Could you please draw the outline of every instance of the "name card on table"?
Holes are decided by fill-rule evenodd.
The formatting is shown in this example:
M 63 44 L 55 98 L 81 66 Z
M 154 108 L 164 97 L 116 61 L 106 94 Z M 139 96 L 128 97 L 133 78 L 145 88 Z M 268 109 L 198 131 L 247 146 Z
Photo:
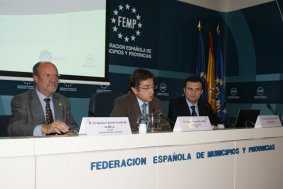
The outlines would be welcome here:
M 282 127 L 281 122 L 278 115 L 261 115 L 257 117 L 257 122 L 256 120 L 255 128 L 260 128 L 277 127 Z
M 208 130 L 212 130 L 212 127 L 209 119 L 208 116 L 178 116 L 176 121 L 175 124 L 173 132 L 187 131 L 191 131 Z
M 90 136 L 93 135 L 113 135 L 128 134 L 132 134 L 129 122 L 128 117 L 83 117 L 81 123 L 79 134 L 82 135 L 86 135 Z

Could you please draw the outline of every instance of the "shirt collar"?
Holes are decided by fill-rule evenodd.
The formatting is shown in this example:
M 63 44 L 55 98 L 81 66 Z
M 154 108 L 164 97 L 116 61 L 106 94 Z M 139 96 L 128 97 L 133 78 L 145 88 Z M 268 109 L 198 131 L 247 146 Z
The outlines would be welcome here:
M 136 97 L 138 101 L 139 105 L 140 108 L 144 103 L 146 103 L 148 106 L 148 102 L 145 102 L 139 99 L 140 98 Z
M 50 103 L 52 100 L 52 96 L 48 97 L 47 97 L 41 93 L 37 88 L 36 91 L 36 92 L 40 100 L 42 101 L 46 98 L 50 98 Z
M 185 98 L 188 106 L 190 107 L 193 106 L 197 107 L 198 105 L 198 103 L 194 104 L 189 101 Z

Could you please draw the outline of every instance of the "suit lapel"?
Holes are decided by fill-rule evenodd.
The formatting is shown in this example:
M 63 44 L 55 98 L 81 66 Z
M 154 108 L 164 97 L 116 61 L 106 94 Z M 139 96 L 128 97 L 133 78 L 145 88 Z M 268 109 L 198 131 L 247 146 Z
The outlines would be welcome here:
M 187 102 L 184 96 L 182 99 L 182 103 L 181 104 L 183 105 L 183 109 L 185 113 L 185 116 L 191 116 L 191 113 Z
M 161 111 L 162 107 L 161 109 L 160 104 L 158 104 L 156 100 L 153 98 L 153 99 L 149 104 L 149 114 L 157 111 Z
M 55 94 L 54 93 L 52 97 L 54 108 L 54 112 L 55 116 L 54 114 L 55 119 L 53 120 L 63 120 L 63 114 L 64 110 L 63 108 L 63 104 L 60 98 Z
M 130 104 L 131 102 L 130 106 L 132 106 L 134 103 L 134 110 L 133 114 L 134 116 L 134 120 L 137 120 L 140 115 L 141 117 L 141 112 L 138 101 L 135 95 L 131 93 L 131 100 Z
M 201 116 L 206 115 L 205 113 L 205 109 L 203 103 L 199 102 L 198 103 L 198 108 L 200 117 Z
M 36 94 L 36 90 L 33 90 L 31 93 L 31 106 L 33 110 L 32 112 L 35 112 L 35 116 L 37 120 L 38 119 L 40 123 L 45 123 L 45 118 L 44 111 L 39 99 L 38 95 Z
M 129 116 L 129 120 L 131 125 L 136 125 L 136 123 L 139 117 L 141 116 L 141 112 L 138 101 L 136 97 L 133 93 L 129 92 L 129 96 L 131 97 L 128 98 L 128 102 L 126 103 L 128 107 L 128 111 L 130 111 L 127 113 L 131 116 Z M 131 108 L 132 107 L 134 108 Z

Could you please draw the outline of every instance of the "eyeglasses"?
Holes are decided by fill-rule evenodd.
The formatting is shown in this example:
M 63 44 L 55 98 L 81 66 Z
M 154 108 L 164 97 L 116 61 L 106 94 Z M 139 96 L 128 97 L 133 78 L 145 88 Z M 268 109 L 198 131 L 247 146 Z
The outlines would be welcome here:
M 150 89 L 154 90 L 156 88 L 153 86 L 146 86 L 142 87 L 140 87 L 138 88 L 146 91 L 149 91 Z
M 40 76 L 44 77 L 49 80 L 49 79 L 53 78 L 58 79 L 60 79 L 60 75 L 59 74 L 53 75 L 55 74 L 43 74 Z

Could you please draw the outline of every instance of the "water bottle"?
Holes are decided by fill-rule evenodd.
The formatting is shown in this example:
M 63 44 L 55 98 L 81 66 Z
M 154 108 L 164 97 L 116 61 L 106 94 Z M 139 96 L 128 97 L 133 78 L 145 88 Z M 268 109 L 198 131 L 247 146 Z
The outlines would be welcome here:
M 139 133 L 142 134 L 147 133 L 147 126 L 146 121 L 144 117 L 141 117 L 138 122 L 139 123 L 138 127 L 139 129 Z

